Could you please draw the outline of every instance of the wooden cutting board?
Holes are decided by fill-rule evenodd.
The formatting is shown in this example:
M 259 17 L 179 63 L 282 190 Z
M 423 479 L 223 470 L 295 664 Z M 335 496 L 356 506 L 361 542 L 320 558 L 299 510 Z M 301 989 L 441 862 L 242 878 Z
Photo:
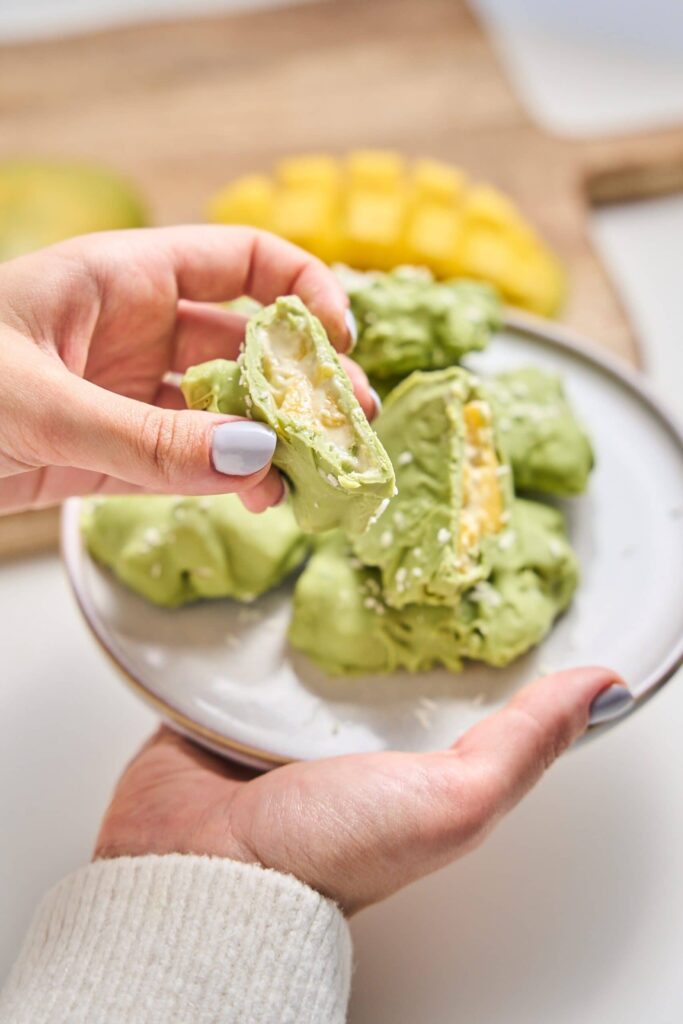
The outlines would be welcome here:
M 410 156 L 429 156 L 460 164 L 472 177 L 490 182 L 508 192 L 563 260 L 570 274 L 570 295 L 562 319 L 628 361 L 637 362 L 637 345 L 623 307 L 593 247 L 588 230 L 589 207 L 683 189 L 683 129 L 582 142 L 550 135 L 531 121 L 512 89 L 490 41 L 462 0 L 341 0 L 270 11 L 121 29 L 75 38 L 0 48 L 0 153 L 84 157 L 108 163 L 136 181 L 148 197 L 156 223 L 201 221 L 206 198 L 229 179 L 246 172 L 269 169 L 276 158 L 302 151 L 344 152 L 353 148 L 394 148 Z M 0 522 L 0 554 L 21 553 L 55 543 L 56 515 L 40 512 Z

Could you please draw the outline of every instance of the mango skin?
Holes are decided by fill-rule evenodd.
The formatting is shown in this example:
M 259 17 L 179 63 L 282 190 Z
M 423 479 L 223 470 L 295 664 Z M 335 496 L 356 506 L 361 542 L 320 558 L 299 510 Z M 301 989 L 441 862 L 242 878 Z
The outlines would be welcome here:
M 0 262 L 78 235 L 99 231 L 140 227 L 148 225 L 148 216 L 143 202 L 133 186 L 108 169 L 90 164 L 55 160 L 19 159 L 0 162 Z

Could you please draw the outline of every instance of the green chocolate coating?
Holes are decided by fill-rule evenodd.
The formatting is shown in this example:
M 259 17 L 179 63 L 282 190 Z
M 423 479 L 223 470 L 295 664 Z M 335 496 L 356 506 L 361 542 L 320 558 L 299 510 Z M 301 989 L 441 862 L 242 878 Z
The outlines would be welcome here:
M 562 496 L 578 495 L 585 491 L 589 475 L 594 463 L 594 455 L 589 438 L 577 420 L 565 395 L 561 379 L 556 375 L 534 367 L 527 367 L 498 375 L 486 385 L 496 412 L 505 447 L 513 469 L 515 486 L 518 491 L 531 491 Z
M 543 639 L 556 616 L 568 605 L 578 582 L 577 563 L 566 538 L 561 514 L 550 507 L 520 499 L 514 503 L 510 526 L 500 538 L 492 558 L 489 577 L 463 593 L 453 607 L 412 604 L 396 610 L 383 601 L 378 571 L 360 565 L 340 533 L 322 540 L 296 585 L 289 641 L 330 674 L 386 673 L 402 668 L 415 672 L 441 664 L 457 673 L 466 657 L 503 667 Z
M 388 273 L 374 272 L 362 274 L 339 267 L 339 277 L 348 294 L 358 328 L 358 339 L 353 356 L 375 381 L 405 376 L 415 370 L 434 370 L 449 367 L 470 351 L 484 348 L 501 321 L 501 307 L 495 291 L 488 285 L 464 279 L 439 282 L 424 268 L 400 267 Z
M 377 521 L 363 534 L 353 539 L 354 552 L 363 564 L 379 567 L 385 600 L 395 608 L 413 603 L 452 604 L 457 594 L 488 574 L 488 552 L 494 539 L 485 537 L 473 559 L 464 567 L 459 562 L 457 549 L 462 501 L 462 478 L 465 449 L 463 407 L 466 402 L 484 398 L 478 379 L 459 367 L 446 370 L 412 374 L 391 393 L 375 423 L 377 433 L 394 465 L 398 492 Z M 494 424 L 491 429 L 500 465 L 499 479 L 504 509 L 508 515 L 512 500 L 511 475 Z
M 297 525 L 291 508 L 286 504 L 257 515 L 248 512 L 234 494 L 195 498 L 136 495 L 86 500 L 84 507 L 82 529 L 88 550 L 95 559 L 112 570 L 121 582 L 153 603 L 168 607 L 180 606 L 200 599 L 229 597 L 249 602 L 283 581 L 307 556 L 310 544 Z
M 272 463 L 284 473 L 290 484 L 292 506 L 300 527 L 308 532 L 320 532 L 339 527 L 350 533 L 361 533 L 395 489 L 394 473 L 389 459 L 356 399 L 350 382 L 321 324 L 296 297 L 288 296 L 256 313 L 248 322 L 245 343 L 237 363 L 219 359 L 188 369 L 181 386 L 189 407 L 227 414 L 245 415 L 268 424 L 279 437 Z M 336 442 L 315 415 L 294 414 L 278 404 L 272 379 L 276 340 L 290 349 L 297 345 L 308 361 L 313 377 L 322 381 L 345 419 L 351 439 L 349 445 Z

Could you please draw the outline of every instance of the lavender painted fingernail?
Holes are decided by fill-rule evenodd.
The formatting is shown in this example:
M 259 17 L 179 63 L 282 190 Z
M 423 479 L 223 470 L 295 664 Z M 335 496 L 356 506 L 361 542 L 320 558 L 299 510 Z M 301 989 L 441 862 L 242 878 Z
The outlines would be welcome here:
M 246 476 L 261 470 L 270 462 L 276 446 L 276 433 L 266 425 L 246 420 L 236 420 L 221 424 L 214 429 L 212 440 L 212 463 L 217 471 L 227 475 Z
M 351 309 L 347 308 L 344 315 L 345 323 L 351 342 L 348 352 L 352 351 L 356 344 L 358 334 L 357 323 L 354 315 Z
M 375 389 L 370 386 L 368 390 L 374 402 L 375 407 L 375 411 L 372 418 L 376 416 L 381 412 L 382 408 L 382 401 L 379 395 Z
M 276 503 L 271 507 L 277 507 L 285 503 L 288 498 L 290 493 L 290 489 L 287 480 L 283 477 L 281 477 L 283 488 L 282 493 L 280 497 Z
M 589 720 L 590 725 L 600 724 L 622 716 L 634 705 L 634 697 L 624 685 L 614 683 L 598 694 L 591 704 Z

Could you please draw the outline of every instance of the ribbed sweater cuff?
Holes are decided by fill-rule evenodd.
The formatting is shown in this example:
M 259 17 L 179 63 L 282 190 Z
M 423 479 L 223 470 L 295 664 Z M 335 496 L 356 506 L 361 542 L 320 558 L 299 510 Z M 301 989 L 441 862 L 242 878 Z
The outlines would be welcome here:
M 345 1020 L 351 969 L 351 947 L 348 927 L 336 906 L 294 878 L 250 865 L 215 858 L 171 855 L 97 861 L 63 880 L 43 899 L 0 1000 L 1 1024 L 253 1024 L 336 1024 Z

